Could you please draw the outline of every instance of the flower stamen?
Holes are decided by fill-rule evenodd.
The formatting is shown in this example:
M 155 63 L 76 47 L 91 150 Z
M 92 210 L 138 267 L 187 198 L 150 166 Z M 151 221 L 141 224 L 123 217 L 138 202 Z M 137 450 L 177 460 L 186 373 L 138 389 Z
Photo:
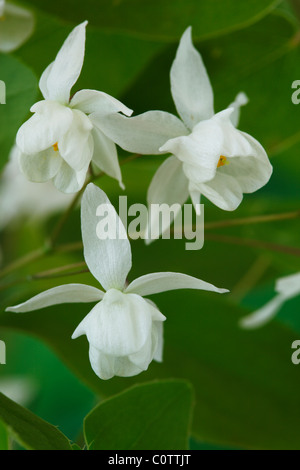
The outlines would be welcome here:
M 58 143 L 56 142 L 53 146 L 54 151 L 57 152 L 58 150 Z
M 217 167 L 218 168 L 228 164 L 230 163 L 227 161 L 227 157 L 226 157 L 222 155 L 221 155 L 218 162 Z

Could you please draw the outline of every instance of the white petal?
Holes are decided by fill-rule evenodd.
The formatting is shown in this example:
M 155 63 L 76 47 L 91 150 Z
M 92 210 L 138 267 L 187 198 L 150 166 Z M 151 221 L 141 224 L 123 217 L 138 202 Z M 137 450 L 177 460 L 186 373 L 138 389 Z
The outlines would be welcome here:
M 227 107 L 229 108 L 233 108 L 234 110 L 232 114 L 231 115 L 231 120 L 232 124 L 236 127 L 238 127 L 240 116 L 240 109 L 241 107 L 246 105 L 249 101 L 247 96 L 244 92 L 240 92 L 235 98 L 234 102 L 233 102 Z
M 283 296 L 279 295 L 275 297 L 264 306 L 250 315 L 243 318 L 240 322 L 240 327 L 247 329 L 257 328 L 262 326 L 271 320 L 276 314 L 279 310 L 286 299 Z
M 91 272 L 106 290 L 113 288 L 122 290 L 125 284 L 126 279 L 132 265 L 131 256 L 131 247 L 124 227 L 117 213 L 104 192 L 99 188 L 93 184 L 89 184 L 84 193 L 81 205 L 81 221 L 85 260 Z M 98 208 L 102 210 L 102 214 L 107 220 L 109 232 L 108 237 L 104 240 L 102 233 L 100 239 L 97 234 L 97 227 L 100 222 Z
M 211 291 L 222 293 L 228 292 L 227 289 L 218 288 L 211 284 L 191 276 L 185 274 L 169 272 L 161 272 L 157 273 L 153 273 L 142 276 L 131 282 L 124 292 L 129 293 L 133 293 L 144 296 L 167 291 L 181 289 L 195 289 Z
M 82 67 L 84 58 L 86 29 L 87 21 L 86 21 L 74 28 L 64 43 L 57 55 L 53 63 L 50 64 L 44 72 L 40 80 L 40 88 L 45 99 L 57 100 L 62 103 L 67 104 L 69 101 L 70 93 L 71 89 L 76 82 L 80 74 Z
M 239 183 L 235 178 L 230 175 L 218 171 L 214 179 L 205 183 L 197 185 L 200 193 L 202 194 L 214 204 L 224 210 L 231 211 L 235 210 L 240 204 L 243 198 L 243 194 L 242 189 Z
M 128 360 L 144 371 L 148 369 L 148 367 L 152 360 L 154 355 L 154 351 L 156 350 L 158 341 L 157 332 L 156 327 L 154 330 L 152 325 L 152 329 L 144 346 L 137 352 L 128 356 Z
M 53 182 L 56 188 L 60 191 L 67 194 L 75 193 L 79 191 L 83 186 L 85 182 L 89 164 L 81 170 L 77 172 L 73 169 L 63 160 L 59 171 L 54 178 Z
M 164 324 L 161 322 L 154 322 L 153 324 L 153 328 L 156 328 L 157 332 L 157 342 L 156 349 L 154 353 L 153 359 L 158 362 L 162 362 L 163 358 L 163 343 L 164 345 L 163 332 Z
M 35 104 L 30 110 L 35 113 L 31 118 L 22 125 L 17 134 L 17 145 L 23 153 L 30 154 L 35 154 L 41 151 L 49 148 L 58 142 L 69 129 L 73 120 L 73 114 L 70 109 L 55 102 L 51 101 L 42 101 Z
M 169 140 L 160 150 L 170 152 L 177 156 L 183 163 L 183 170 L 187 178 L 198 183 L 211 180 L 215 175 L 217 169 L 217 165 L 224 145 L 224 134 L 222 128 L 219 123 L 212 119 L 203 121 L 196 126 L 191 134 L 187 136 L 183 136 Z
M 269 180 L 272 174 L 273 170 L 272 166 L 264 149 L 256 139 L 245 133 L 241 134 L 247 139 L 252 148 L 252 154 L 247 156 L 237 157 L 231 159 L 230 165 L 226 165 L 220 169 L 222 172 L 230 174 L 236 178 L 240 185 L 244 193 L 251 193 L 256 191 L 265 185 Z
M 237 131 L 244 140 L 248 142 L 249 146 L 247 150 L 248 154 L 241 154 L 241 156 L 236 155 L 228 160 L 227 164 L 218 169 L 218 173 L 228 175 L 234 178 L 240 186 L 243 193 L 251 193 L 256 191 L 265 185 L 269 180 L 272 174 L 273 169 L 271 164 L 265 151 L 258 141 L 249 135 L 243 132 Z
M 152 180 L 149 187 L 147 197 L 148 206 L 150 209 L 152 204 L 166 204 L 170 206 L 174 204 L 179 204 L 177 212 L 179 212 L 180 208 L 188 198 L 189 194 L 188 189 L 188 181 L 183 172 L 182 168 L 182 164 L 174 155 L 165 160 L 163 164 L 159 167 Z M 165 222 L 168 225 L 162 225 L 160 233 L 158 225 L 159 221 L 157 217 L 151 217 L 151 209 L 150 211 L 150 219 L 146 232 L 149 237 L 149 229 L 152 236 L 152 240 L 155 234 L 157 234 L 156 238 L 167 229 L 172 221 L 176 217 L 176 212 L 170 212 L 171 216 L 169 219 L 170 224 L 166 219 Z
M 19 161 L 20 165 L 22 171 L 29 181 L 35 182 L 39 182 L 39 183 L 48 181 L 53 178 L 57 174 L 60 169 L 62 162 L 59 152 L 57 152 L 51 147 L 51 148 L 43 151 L 37 154 L 28 155 L 21 153 L 19 157 Z
M 188 131 L 182 122 L 172 114 L 160 111 L 150 111 L 135 117 L 128 118 L 119 114 L 112 114 L 104 117 L 96 113 L 94 114 L 94 118 L 98 123 L 99 128 L 114 142 L 126 151 L 141 154 L 160 154 L 159 148 L 168 140 L 181 135 L 186 135 Z
M 21 313 L 32 311 L 58 304 L 67 303 L 76 303 L 78 302 L 83 303 L 99 301 L 103 298 L 104 292 L 94 287 L 82 284 L 69 284 L 65 285 L 62 285 L 46 291 L 36 296 L 25 302 L 13 307 L 8 307 L 5 311 Z
M 34 28 L 34 19 L 33 14 L 29 11 L 15 5 L 6 3 L 4 7 L 3 16 L 0 26 L 0 52 L 10 52 L 21 46 L 29 37 L 32 33 Z M 0 10 L 0 12 L 0 18 L 2 15 Z
M 109 138 L 105 136 L 99 128 L 98 128 L 96 123 L 92 123 L 95 124 L 92 133 L 94 144 L 94 152 L 92 162 L 101 170 L 111 177 L 116 179 L 119 183 L 122 189 L 124 187 L 122 181 L 121 171 L 119 163 L 117 151 L 116 146 Z M 91 120 L 93 122 L 92 117 Z
M 94 90 L 80 90 L 75 94 L 70 103 L 70 107 L 78 109 L 87 114 L 96 113 L 103 116 L 109 114 L 121 112 L 126 115 L 129 116 L 134 112 L 118 100 L 107 94 L 106 93 Z
M 300 295 L 300 273 L 296 273 L 279 279 L 276 281 L 275 290 L 276 292 L 280 294 L 287 299 L 293 298 L 294 297 Z
M 192 130 L 195 124 L 204 119 L 208 119 L 213 116 L 214 112 L 213 105 L 213 92 L 206 70 L 199 52 L 195 49 L 192 43 L 191 32 L 191 27 L 189 27 L 182 36 L 175 59 L 172 65 L 171 72 L 171 91 L 178 112 L 189 129 Z
M 197 186 L 190 181 L 189 184 L 189 193 L 194 207 L 197 215 L 200 216 L 201 214 L 201 208 L 200 204 L 201 198 L 201 194 L 198 189 Z
M 152 318 L 152 313 L 153 307 L 146 302 L 142 297 L 134 294 L 126 295 L 115 289 L 111 289 L 105 295 L 102 301 L 96 305 L 88 315 L 84 318 L 75 331 L 72 336 L 73 339 L 83 334 L 87 336 L 89 343 L 106 354 L 116 356 L 123 356 L 137 353 L 145 344 L 151 332 Z
M 94 149 L 94 145 L 91 133 L 93 126 L 88 117 L 82 112 L 77 110 L 73 110 L 73 119 L 72 124 L 66 133 L 58 141 L 58 145 L 59 151 L 64 160 L 76 171 L 80 171 L 90 163 Z
M 92 367 L 97 376 L 104 380 L 108 380 L 114 376 L 126 377 L 130 377 L 138 374 L 142 372 L 142 370 L 134 364 L 126 357 L 116 357 L 107 355 L 90 345 L 89 352 L 89 356 Z
M 249 156 L 253 155 L 253 142 L 250 141 L 247 134 L 236 129 L 232 123 L 231 118 L 234 113 L 234 108 L 228 108 L 216 114 L 212 119 L 216 125 L 219 125 L 222 131 L 223 135 L 223 142 L 222 151 L 221 155 L 228 157 L 234 157 Z

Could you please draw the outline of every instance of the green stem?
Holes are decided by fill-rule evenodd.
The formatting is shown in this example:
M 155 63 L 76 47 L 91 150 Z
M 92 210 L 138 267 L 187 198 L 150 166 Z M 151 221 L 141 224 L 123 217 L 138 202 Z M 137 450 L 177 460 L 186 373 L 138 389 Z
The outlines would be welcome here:
M 18 259 L 9 265 L 1 271 L 0 275 L 0 279 L 8 275 L 14 271 L 23 267 L 29 264 L 34 261 L 41 259 L 43 256 L 49 252 L 49 250 L 48 246 L 47 246 L 34 251 L 33 251 Z
M 245 246 L 273 251 L 279 252 L 287 254 L 294 256 L 300 256 L 300 249 L 296 247 L 292 247 L 284 245 L 266 242 L 264 241 L 252 239 L 248 239 L 230 236 L 226 236 L 218 234 L 209 233 L 205 236 L 206 240 L 214 241 L 223 243 L 230 244 Z
M 85 262 L 77 262 L 79 263 L 75 263 L 63 266 L 34 274 L 28 277 L 28 280 L 33 280 L 50 279 L 60 277 L 69 276 L 82 273 L 89 272 L 89 270 L 88 270 Z M 74 268 L 84 268 L 86 269 L 82 269 L 74 271 Z
M 271 214 L 265 215 L 240 218 L 225 220 L 223 221 L 209 222 L 205 224 L 205 229 L 208 230 L 218 228 L 222 228 L 235 226 L 242 225 L 262 223 L 276 221 L 288 220 L 298 218 L 300 217 L 300 210 L 296 211 L 277 214 Z

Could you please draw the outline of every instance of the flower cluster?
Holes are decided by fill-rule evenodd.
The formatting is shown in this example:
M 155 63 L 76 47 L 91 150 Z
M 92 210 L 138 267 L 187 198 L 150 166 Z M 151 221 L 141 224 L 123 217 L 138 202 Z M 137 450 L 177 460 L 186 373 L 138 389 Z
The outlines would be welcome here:
M 162 203 L 183 205 L 189 196 L 198 212 L 201 194 L 221 209 L 232 211 L 238 207 L 245 193 L 252 193 L 267 183 L 272 173 L 272 167 L 264 149 L 253 137 L 237 129 L 241 107 L 247 103 L 247 96 L 240 92 L 226 110 L 215 113 L 213 103 L 213 91 L 200 54 L 193 46 L 190 27 L 182 36 L 171 70 L 171 91 L 179 117 L 163 111 L 150 111 L 131 118 L 132 110 L 116 99 L 98 90 L 81 90 L 72 95 L 71 91 L 80 74 L 84 59 L 87 22 L 83 22 L 72 31 L 53 61 L 42 74 L 39 86 L 44 99 L 34 104 L 31 109 L 33 116 L 20 127 L 16 139 L 21 170 L 31 182 L 52 181 L 56 188 L 65 193 L 76 193 L 83 187 L 91 164 L 115 179 L 123 186 L 116 144 L 128 152 L 153 155 L 170 154 L 155 174 L 148 190 L 148 205 Z M 163 272 L 148 274 L 128 283 L 127 278 L 132 263 L 130 246 L 125 229 L 104 192 L 90 183 L 85 190 L 81 204 L 81 221 L 85 261 L 90 271 L 100 284 L 102 289 L 80 284 L 69 284 L 50 289 L 17 306 L 7 308 L 13 312 L 26 312 L 65 302 L 96 302 L 95 306 L 74 331 L 72 338 L 85 334 L 89 342 L 90 362 L 95 373 L 104 380 L 115 376 L 131 376 L 146 370 L 152 360 L 162 361 L 163 323 L 166 319 L 155 304 L 145 297 L 152 294 L 175 289 L 198 289 L 223 293 L 228 291 L 186 274 Z M 97 235 L 97 208 L 100 204 L 110 208 L 108 214 L 118 220 L 117 238 L 101 240 Z

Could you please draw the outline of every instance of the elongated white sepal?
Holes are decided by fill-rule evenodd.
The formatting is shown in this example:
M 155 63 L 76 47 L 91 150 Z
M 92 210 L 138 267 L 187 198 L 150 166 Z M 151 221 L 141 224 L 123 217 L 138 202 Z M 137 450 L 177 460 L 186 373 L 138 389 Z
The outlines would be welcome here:
M 240 327 L 247 329 L 254 329 L 262 326 L 270 321 L 277 313 L 283 304 L 285 300 L 282 296 L 279 295 L 275 297 L 264 306 L 250 315 L 243 318 L 240 322 Z
M 87 20 L 73 29 L 69 36 L 68 36 L 53 62 L 48 66 L 42 75 L 39 84 L 42 94 L 46 100 L 55 100 L 64 104 L 69 104 L 70 90 L 76 82 L 80 74 L 84 59 Z
M 13 307 L 8 307 L 6 311 L 19 313 L 23 313 L 40 309 L 54 305 L 66 303 L 77 303 L 79 302 L 84 303 L 100 301 L 104 297 L 104 292 L 94 287 L 82 284 L 68 284 L 66 285 L 59 286 L 41 293 L 25 302 Z
M 164 272 L 158 272 L 145 275 L 138 278 L 129 284 L 129 285 L 125 290 L 126 293 L 135 293 L 142 296 L 145 296 L 171 290 L 184 289 L 196 289 L 209 291 L 213 291 L 219 293 L 223 293 L 230 292 L 226 289 L 218 288 L 211 284 L 191 276 L 182 273 Z
M 182 170 L 182 164 L 174 155 L 165 160 L 163 164 L 159 167 L 150 184 L 147 195 L 147 199 L 149 210 L 149 218 L 145 232 L 146 232 L 146 242 L 147 244 L 156 239 L 167 230 L 174 219 L 181 209 L 181 206 L 185 203 L 189 196 L 188 185 L 188 181 Z M 160 225 L 160 219 L 158 211 L 153 211 L 154 207 L 158 209 L 163 204 L 168 206 L 170 210 L 167 217 L 163 217 Z
M 240 324 L 241 327 L 247 329 L 252 329 L 257 328 L 262 326 L 271 320 L 278 312 L 286 301 L 300 295 L 300 273 L 296 273 L 291 275 L 280 278 L 276 281 L 275 290 L 279 295 L 276 296 L 265 305 L 250 315 L 241 319 Z
M 236 127 L 238 127 L 239 122 L 240 118 L 240 108 L 243 106 L 247 105 L 249 100 L 247 96 L 244 92 L 240 92 L 235 98 L 235 100 L 227 107 L 229 108 L 233 108 L 234 110 L 232 114 L 231 115 L 231 120 L 232 124 Z
M 200 54 L 194 47 L 192 43 L 191 32 L 191 26 L 184 33 L 180 41 L 175 59 L 172 65 L 171 72 L 171 91 L 178 112 L 185 123 L 190 130 L 201 120 L 210 118 L 214 115 L 213 100 L 213 91 L 204 65 Z
M 113 288 L 122 290 L 125 284 L 126 279 L 132 265 L 131 256 L 131 249 L 125 228 L 117 213 L 104 192 L 94 184 L 90 183 L 85 190 L 81 206 L 81 214 L 82 234 L 84 249 L 84 256 L 87 264 L 91 272 L 106 290 Z
M 159 149 L 170 139 L 174 138 L 181 135 L 186 135 L 188 132 L 184 124 L 175 116 L 169 113 L 160 111 L 150 111 L 134 117 L 128 118 L 119 114 L 113 114 L 106 116 L 101 115 L 97 113 L 93 113 L 93 118 L 104 133 L 107 136 L 122 148 L 127 151 L 140 154 L 148 154 L 153 155 L 161 153 Z
M 127 116 L 131 115 L 133 111 L 126 106 L 121 102 L 113 97 L 101 91 L 84 89 L 77 92 L 71 100 L 70 105 L 73 108 L 79 109 L 86 114 L 98 113 L 100 115 L 105 116 L 109 114 L 121 112 Z

